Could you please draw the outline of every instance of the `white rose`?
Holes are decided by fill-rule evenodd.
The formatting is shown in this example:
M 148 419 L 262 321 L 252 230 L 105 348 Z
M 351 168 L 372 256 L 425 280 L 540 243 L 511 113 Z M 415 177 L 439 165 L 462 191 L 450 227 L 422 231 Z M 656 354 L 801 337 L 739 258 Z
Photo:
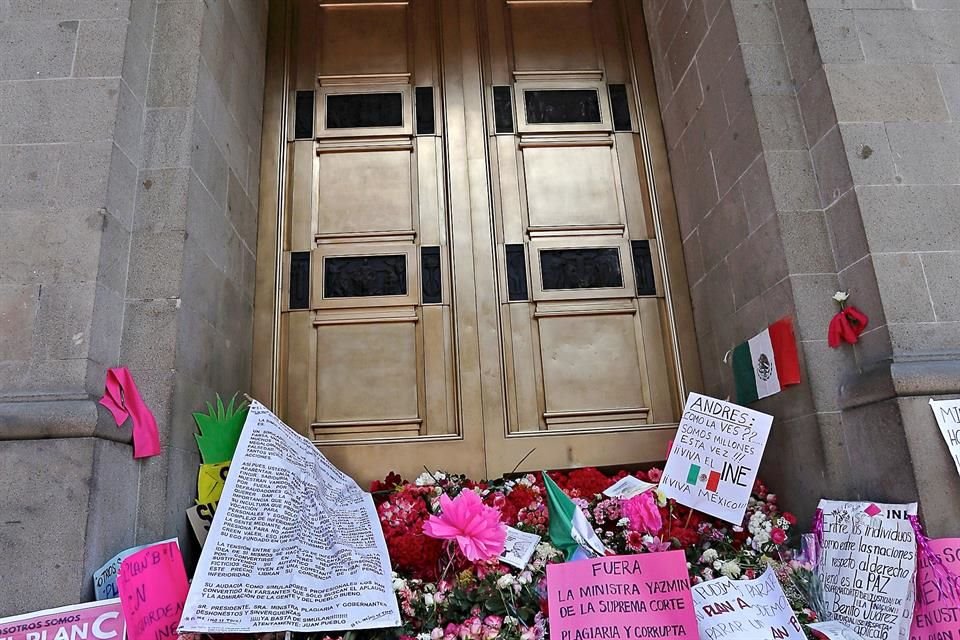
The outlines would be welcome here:
M 515 580 L 512 574 L 507 573 L 501 576 L 496 582 L 497 587 L 501 589 L 507 588 L 514 584 Z
M 428 592 L 423 595 L 423 601 L 426 606 L 430 607 L 434 606 L 434 596 Z
M 431 474 L 427 472 L 423 472 L 416 478 L 415 483 L 418 486 L 430 486 L 435 484 L 435 479 Z
M 393 581 L 393 587 L 394 591 L 399 591 L 403 589 L 406 585 L 406 581 L 396 577 Z
M 625 527 L 629 526 L 629 522 L 630 523 L 628 518 L 620 518 L 616 523 L 618 527 Z
M 833 299 L 838 302 L 845 302 L 849 296 L 848 292 L 842 291 L 838 291 L 833 295 Z
M 704 551 L 701 557 L 701 561 L 705 563 L 713 563 L 718 557 L 718 552 L 714 549 L 711 548 Z
M 726 577 L 734 579 L 739 577 L 741 573 L 740 565 L 735 561 L 727 561 L 720 569 L 720 573 Z
M 712 564 L 714 570 L 720 571 L 724 565 L 723 561 L 719 560 L 715 560 Z

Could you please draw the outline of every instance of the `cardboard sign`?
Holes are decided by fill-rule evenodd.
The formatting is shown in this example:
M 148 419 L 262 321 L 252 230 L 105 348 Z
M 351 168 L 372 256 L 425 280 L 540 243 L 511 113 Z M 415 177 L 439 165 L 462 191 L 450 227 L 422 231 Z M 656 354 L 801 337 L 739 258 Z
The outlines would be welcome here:
M 929 402 L 942 435 L 957 469 L 960 474 L 960 399 L 936 401 L 931 399 Z
M 823 515 L 823 542 L 816 571 L 821 584 L 826 610 L 820 612 L 826 622 L 833 620 L 843 623 L 860 636 L 873 640 L 907 640 L 913 616 L 917 551 L 915 535 L 909 518 L 917 514 L 917 503 L 893 504 L 820 500 L 819 507 Z
M 137 546 L 120 552 L 109 560 L 92 575 L 94 586 L 96 600 L 103 600 L 116 598 L 120 595 L 117 589 L 117 574 L 122 561 L 124 559 L 133 553 L 145 547 L 143 546 Z
M 218 503 L 196 504 L 185 512 L 198 543 L 203 546 L 206 540 L 216 509 Z
M 627 556 L 611 556 L 547 566 L 547 584 L 550 615 L 550 633 L 552 640 L 640 640 L 646 638 L 674 640 L 697 640 L 697 624 L 692 602 L 684 552 L 680 550 Z
M 212 464 L 204 464 L 199 467 L 198 478 L 198 493 L 197 504 L 205 504 L 214 503 L 219 501 L 230 469 L 230 461 Z
M 124 615 L 130 640 L 175 640 L 189 586 L 183 561 L 177 541 L 173 540 L 149 546 L 129 556 L 122 561 L 117 581 Z
M 507 526 L 506 529 L 507 534 L 505 539 L 504 552 L 499 558 L 502 562 L 523 570 L 529 562 L 537 546 L 541 539 L 539 535 L 523 531 Z
M 761 577 L 751 580 L 731 580 L 725 577 L 694 585 L 692 591 L 700 638 L 707 640 L 754 638 L 797 640 L 807 640 L 773 569 L 768 568 Z
M 389 554 L 372 497 L 326 459 L 313 443 L 288 427 L 260 403 L 252 401 L 225 486 L 197 566 L 181 620 L 179 632 L 216 633 L 265 633 L 279 631 L 313 632 L 396 627 L 402 623 L 393 586 Z
M 917 580 L 917 599 L 910 634 L 910 640 L 936 640 L 960 638 L 960 538 L 932 539 L 929 543 L 937 561 L 922 555 L 920 559 Z
M 744 516 L 773 420 L 772 416 L 730 403 L 691 392 L 688 399 L 659 484 L 661 492 L 679 503 L 735 525 L 742 525 Z
M 81 638 L 88 640 L 123 640 L 125 631 L 124 621 L 119 598 L 102 601 L 68 606 L 0 619 L 0 637 L 4 640 L 69 640 Z
M 806 625 L 809 629 L 813 631 L 815 636 L 827 640 L 864 640 L 861 636 L 842 623 L 834 621 L 811 623 Z
M 619 480 L 607 489 L 603 491 L 603 495 L 613 498 L 629 499 L 630 498 L 655 488 L 657 485 L 653 483 L 645 482 L 631 475 L 627 475 Z

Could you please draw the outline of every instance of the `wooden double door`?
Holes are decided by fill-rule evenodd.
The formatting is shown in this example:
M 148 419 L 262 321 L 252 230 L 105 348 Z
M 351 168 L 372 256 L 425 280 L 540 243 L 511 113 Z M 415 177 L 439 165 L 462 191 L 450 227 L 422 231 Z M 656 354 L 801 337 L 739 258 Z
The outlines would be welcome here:
M 681 393 L 695 369 L 680 250 L 660 149 L 659 119 L 650 124 L 650 109 L 656 110 L 639 1 L 431 0 L 385 1 L 285 0 L 272 7 L 267 111 L 264 150 L 255 360 L 255 390 L 290 424 L 314 440 L 334 462 L 363 482 L 396 470 L 410 477 L 427 467 L 490 477 L 518 469 L 624 464 L 663 459 L 681 408 Z

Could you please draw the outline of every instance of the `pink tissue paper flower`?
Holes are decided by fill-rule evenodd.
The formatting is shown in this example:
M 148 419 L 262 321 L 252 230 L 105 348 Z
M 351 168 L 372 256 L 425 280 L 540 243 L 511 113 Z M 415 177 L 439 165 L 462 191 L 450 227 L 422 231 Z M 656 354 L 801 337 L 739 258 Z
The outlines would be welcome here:
M 477 494 L 469 490 L 464 490 L 452 501 L 446 494 L 440 496 L 441 515 L 431 515 L 423 526 L 424 533 L 430 537 L 449 540 L 456 540 L 464 556 L 472 562 L 484 561 L 498 557 L 504 550 L 506 530 L 501 522 L 499 510 L 485 505 Z
M 622 515 L 629 520 L 631 529 L 654 534 L 658 533 L 662 525 L 662 519 L 652 491 L 648 491 L 624 501 L 621 506 Z

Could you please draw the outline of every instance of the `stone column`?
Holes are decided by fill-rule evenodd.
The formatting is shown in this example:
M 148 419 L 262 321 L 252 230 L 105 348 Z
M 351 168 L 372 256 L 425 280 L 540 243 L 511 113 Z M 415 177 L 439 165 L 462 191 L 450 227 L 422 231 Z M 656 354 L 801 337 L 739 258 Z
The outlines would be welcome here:
M 83 601 L 92 596 L 91 571 L 122 548 L 179 534 L 182 546 L 192 549 L 184 514 L 194 495 L 197 462 L 191 417 L 216 391 L 229 394 L 248 387 L 267 0 L 93 0 L 49 1 L 0 2 L 0 294 L 0 540 L 5 569 L 0 591 L 3 615 Z M 164 455 L 144 461 L 133 461 L 129 427 L 119 430 L 96 401 L 102 393 L 106 368 L 128 365 L 160 426 Z

